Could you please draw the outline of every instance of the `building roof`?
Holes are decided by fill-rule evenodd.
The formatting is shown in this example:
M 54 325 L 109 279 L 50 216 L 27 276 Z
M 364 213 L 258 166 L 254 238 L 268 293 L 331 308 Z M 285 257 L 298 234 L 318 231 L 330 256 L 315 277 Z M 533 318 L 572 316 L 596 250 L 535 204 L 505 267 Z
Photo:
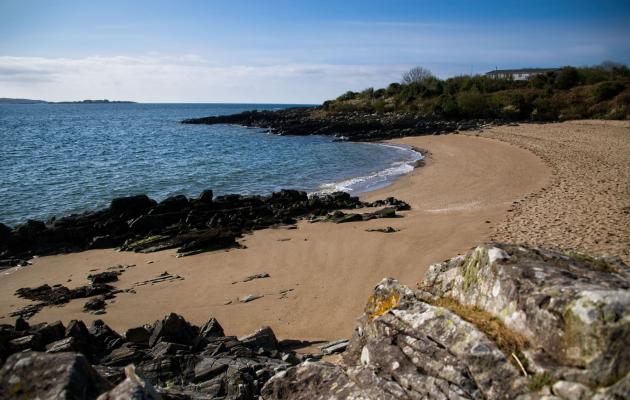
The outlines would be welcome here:
M 505 74 L 522 74 L 543 73 L 557 71 L 559 68 L 524 68 L 520 69 L 493 70 L 486 73 L 486 75 Z

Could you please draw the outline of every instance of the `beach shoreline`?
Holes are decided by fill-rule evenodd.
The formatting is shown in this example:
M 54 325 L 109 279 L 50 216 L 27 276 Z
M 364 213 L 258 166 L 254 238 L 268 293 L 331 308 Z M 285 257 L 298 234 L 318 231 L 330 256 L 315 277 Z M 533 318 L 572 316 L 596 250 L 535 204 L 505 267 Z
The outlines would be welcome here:
M 30 303 L 13 295 L 16 289 L 44 284 L 62 284 L 71 288 L 87 283 L 86 276 L 119 264 L 136 266 L 126 269 L 114 286 L 121 289 L 134 288 L 136 293 L 120 293 L 108 303 L 106 315 L 94 315 L 81 311 L 86 299 L 76 299 L 61 307 L 46 307 L 32 318 L 31 322 L 78 319 L 89 320 L 101 319 L 119 331 L 158 319 L 170 312 L 177 312 L 193 323 L 200 324 L 211 316 L 218 318 L 228 333 L 242 335 L 269 324 L 280 338 L 324 340 L 348 337 L 354 328 L 354 319 L 360 314 L 373 285 L 385 276 L 392 276 L 411 286 L 422 279 L 426 267 L 489 239 L 495 225 L 504 218 L 512 202 L 547 185 L 550 175 L 549 167 L 531 152 L 496 140 L 461 135 L 407 137 L 390 141 L 427 150 L 431 155 L 425 159 L 425 166 L 401 177 L 388 187 L 362 195 L 363 201 L 393 196 L 409 202 L 413 209 L 402 213 L 402 218 L 340 224 L 300 221 L 296 229 L 268 229 L 249 234 L 238 241 L 246 248 L 212 252 L 177 259 L 173 250 L 146 254 L 99 250 L 37 258 L 31 266 L 8 272 L 0 280 L 0 323 L 10 322 L 9 312 Z M 184 279 L 138 286 L 137 283 L 151 280 L 165 272 Z M 256 273 L 269 273 L 269 278 L 236 283 Z M 369 232 L 365 230 L 389 226 L 400 231 L 392 233 Z M 256 300 L 242 304 L 237 299 L 249 295 L 264 295 Z

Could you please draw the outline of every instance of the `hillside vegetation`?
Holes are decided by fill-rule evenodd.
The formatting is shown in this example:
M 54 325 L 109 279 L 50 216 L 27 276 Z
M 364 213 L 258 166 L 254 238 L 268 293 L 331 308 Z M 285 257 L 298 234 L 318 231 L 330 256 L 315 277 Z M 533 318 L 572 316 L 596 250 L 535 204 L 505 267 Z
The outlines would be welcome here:
M 526 82 L 507 79 L 498 79 L 482 75 L 453 77 L 445 80 L 439 79 L 423 68 L 416 68 L 422 72 L 414 77 L 407 72 L 400 83 L 392 83 L 386 88 L 379 89 L 369 88 L 360 92 L 347 92 L 334 100 L 327 101 L 322 105 L 322 110 L 335 112 L 357 111 L 378 113 L 393 112 L 456 120 L 470 118 L 499 118 L 509 120 L 549 121 L 592 118 L 613 119 L 630 119 L 630 69 L 625 65 L 607 62 L 597 66 L 579 68 L 567 66 L 555 71 L 535 76 Z

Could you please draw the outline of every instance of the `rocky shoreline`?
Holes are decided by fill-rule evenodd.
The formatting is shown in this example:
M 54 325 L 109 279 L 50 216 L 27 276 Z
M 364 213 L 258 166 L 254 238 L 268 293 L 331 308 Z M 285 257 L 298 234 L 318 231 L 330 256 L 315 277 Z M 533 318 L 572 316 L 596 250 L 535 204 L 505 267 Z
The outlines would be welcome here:
M 217 320 L 211 317 L 202 327 L 193 326 L 176 313 L 118 334 L 98 319 L 88 328 L 82 321 L 43 323 L 31 326 L 21 318 L 12 325 L 0 325 L 0 359 L 5 362 L 0 372 L 0 398 L 117 399 L 382 399 L 448 398 L 467 399 L 624 399 L 630 392 L 630 268 L 618 259 L 569 255 L 542 248 L 490 243 L 473 249 L 466 254 L 431 266 L 425 279 L 414 290 L 391 279 L 382 280 L 374 289 L 350 341 L 335 341 L 323 346 L 320 355 L 298 355 L 294 349 L 313 344 L 290 340 L 279 342 L 268 326 L 241 338 L 226 335 Z M 323 358 L 323 354 L 345 350 L 341 358 Z M 95 280 L 112 278 L 104 275 Z
M 229 195 L 214 197 L 212 190 L 206 190 L 197 199 L 190 199 L 182 195 L 170 197 L 158 203 L 145 195 L 141 195 L 114 199 L 108 208 L 92 212 L 52 219 L 46 222 L 31 220 L 12 229 L 0 223 L 0 269 L 18 265 L 26 265 L 28 259 L 34 256 L 64 253 L 93 249 L 120 247 L 123 251 L 149 252 L 177 248 L 178 256 L 185 256 L 207 251 L 239 247 L 237 240 L 244 233 L 276 226 L 295 224 L 298 219 L 307 218 L 313 221 L 329 220 L 339 222 L 396 217 L 396 211 L 410 209 L 407 203 L 390 197 L 373 203 L 364 202 L 343 192 L 308 196 L 305 192 L 293 190 L 283 190 L 267 196 L 245 195 Z M 367 214 L 340 214 L 339 210 L 364 208 L 365 207 L 383 207 L 382 210 Z
M 461 131 L 478 130 L 491 124 L 500 124 L 504 122 L 496 120 L 469 120 L 453 121 L 435 118 L 422 117 L 415 114 L 393 113 L 369 113 L 356 111 L 348 112 L 338 112 L 324 111 L 320 108 L 292 108 L 275 111 L 248 111 L 238 114 L 190 119 L 181 122 L 185 124 L 233 124 L 266 129 L 272 133 L 280 135 L 324 135 L 335 136 L 341 140 L 362 141 L 374 141 L 411 136 L 450 133 Z

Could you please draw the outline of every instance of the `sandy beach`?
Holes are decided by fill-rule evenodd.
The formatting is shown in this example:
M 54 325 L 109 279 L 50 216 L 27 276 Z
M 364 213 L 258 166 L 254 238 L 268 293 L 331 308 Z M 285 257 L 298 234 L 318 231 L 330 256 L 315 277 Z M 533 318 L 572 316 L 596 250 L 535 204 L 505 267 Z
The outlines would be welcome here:
M 498 227 L 492 238 L 499 241 L 522 243 L 572 250 L 597 256 L 620 256 L 628 265 L 630 257 L 630 121 L 581 120 L 550 124 L 527 124 L 516 127 L 504 126 L 496 127 L 484 132 L 483 136 L 498 139 L 531 151 L 544 160 L 553 172 L 552 180 L 547 187 L 514 204 L 507 216 Z
M 46 307 L 32 318 L 31 322 L 79 319 L 88 321 L 99 318 L 119 331 L 158 319 L 172 311 L 199 325 L 212 316 L 217 317 L 229 334 L 241 335 L 269 324 L 280 338 L 330 340 L 349 336 L 372 288 L 381 278 L 392 276 L 411 286 L 421 280 L 428 265 L 464 252 L 472 246 L 492 239 L 531 242 L 547 241 L 552 214 L 561 220 L 557 224 L 565 227 L 601 213 L 602 204 L 615 203 L 609 207 L 612 232 L 623 230 L 628 217 L 616 204 L 621 204 L 628 189 L 628 125 L 592 124 L 579 123 L 493 128 L 478 135 L 455 135 L 412 137 L 392 141 L 428 150 L 425 164 L 385 189 L 364 195 L 366 201 L 393 196 L 411 204 L 413 210 L 402 212 L 402 218 L 340 224 L 299 222 L 297 229 L 269 229 L 245 236 L 240 242 L 247 248 L 207 253 L 176 259 L 174 251 L 142 254 L 102 250 L 37 258 L 32 266 L 6 271 L 0 279 L 0 316 L 29 303 L 12 295 L 17 288 L 57 283 L 70 287 L 86 284 L 88 274 L 119 264 L 136 266 L 126 269 L 115 286 L 122 289 L 134 288 L 136 293 L 121 293 L 107 305 L 107 314 L 97 316 L 81 311 L 86 299 L 75 300 L 62 307 Z M 587 179 L 601 179 L 599 175 L 581 173 L 573 163 L 610 152 L 614 154 L 606 157 L 618 173 L 608 175 L 609 184 L 619 190 L 600 193 L 595 189 L 586 193 L 592 208 L 579 208 L 579 216 L 566 205 L 573 202 L 555 192 L 560 190 L 570 196 L 576 181 L 570 180 L 571 172 L 581 174 L 581 185 L 589 186 Z M 627 230 L 625 237 L 611 236 L 611 249 L 627 255 Z M 558 228 L 551 243 L 560 247 L 574 244 L 562 228 Z M 183 279 L 140 285 L 136 284 L 156 277 L 166 271 Z M 400 230 L 393 233 L 367 232 L 368 228 L 383 228 L 387 225 Z M 271 277 L 235 283 L 255 273 L 268 273 Z M 265 297 L 242 304 L 236 299 L 251 294 Z M 546 140 L 555 141 L 557 147 L 550 149 L 543 143 L 537 151 L 536 144 Z M 579 147 L 583 153 L 579 160 L 564 151 L 573 151 Z M 583 246 L 583 249 L 605 252 L 609 247 Z M 563 183 L 562 190 L 556 189 L 559 181 Z M 575 134 L 582 128 L 585 134 Z

